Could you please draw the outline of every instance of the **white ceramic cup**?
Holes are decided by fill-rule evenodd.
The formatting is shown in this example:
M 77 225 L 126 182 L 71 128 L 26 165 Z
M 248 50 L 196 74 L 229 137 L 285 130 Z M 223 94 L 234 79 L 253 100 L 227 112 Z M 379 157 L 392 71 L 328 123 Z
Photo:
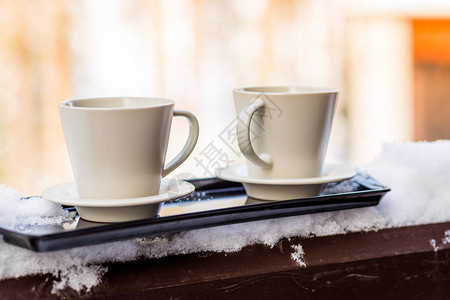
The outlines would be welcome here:
M 180 165 L 191 153 L 194 148 L 198 138 L 199 128 L 197 119 L 192 113 L 181 110 L 174 110 L 174 101 L 160 98 L 120 97 L 95 98 L 71 100 L 59 103 L 59 108 L 64 134 L 75 179 L 80 197 L 85 198 L 131 198 L 157 195 L 160 189 L 161 179 Z M 181 151 L 171 162 L 164 166 L 172 121 L 173 116 L 181 116 L 187 118 L 190 127 L 188 139 Z
M 260 86 L 233 89 L 233 93 L 236 111 L 238 116 L 237 125 L 237 137 L 240 150 L 245 155 L 249 175 L 256 178 L 269 179 L 298 178 L 320 177 L 328 143 L 338 94 L 338 90 L 323 88 L 314 88 L 290 86 Z

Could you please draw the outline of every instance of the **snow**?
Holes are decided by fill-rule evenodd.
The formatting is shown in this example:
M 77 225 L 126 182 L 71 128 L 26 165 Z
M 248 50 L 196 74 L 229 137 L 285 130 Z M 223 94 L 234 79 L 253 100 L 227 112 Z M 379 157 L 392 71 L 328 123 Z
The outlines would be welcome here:
M 445 232 L 445 236 L 442 240 L 442 242 L 444 245 L 450 243 L 450 230 L 448 230 Z
M 349 232 L 378 230 L 384 228 L 450 221 L 450 194 L 447 187 L 450 182 L 450 141 L 437 141 L 430 143 L 426 142 L 416 143 L 387 144 L 379 155 L 371 162 L 358 168 L 359 172 L 365 172 L 392 189 L 376 207 L 364 208 L 269 220 L 209 228 L 150 238 L 143 238 L 46 253 L 37 253 L 10 245 L 0 239 L 0 280 L 35 274 L 48 273 L 58 278 L 53 287 L 53 293 L 68 287 L 78 291 L 87 290 L 100 283 L 107 269 L 102 264 L 106 262 L 124 262 L 144 258 L 157 258 L 172 255 L 209 251 L 222 252 L 235 252 L 250 244 L 263 244 L 273 247 L 281 238 L 334 235 Z M 39 198 L 21 199 L 17 192 L 5 186 L 0 186 L 0 226 L 17 230 L 26 230 L 26 224 L 40 224 L 53 225 L 71 221 L 72 215 L 57 206 Z M 307 265 L 303 257 L 304 253 L 301 245 L 293 245 L 291 258 L 301 266 Z M 450 242 L 450 229 L 442 240 L 444 244 Z M 437 251 L 436 240 L 430 240 L 430 246 Z M 337 189 L 352 189 L 348 186 L 336 186 Z
M 39 197 L 21 198 L 20 194 L 12 189 L 3 185 L 0 185 L 0 226 L 6 229 L 21 231 L 27 233 L 29 225 L 55 225 L 73 221 L 75 213 L 64 210 L 58 205 L 54 204 Z
M 298 245 L 294 245 L 290 246 L 295 250 L 293 251 L 295 252 L 291 253 L 291 259 L 295 261 L 300 267 L 306 267 L 306 264 L 304 260 L 304 253 L 305 255 L 303 248 L 299 243 Z
M 433 249 L 434 252 L 437 252 L 439 249 L 439 247 L 438 247 L 435 239 L 430 239 L 429 241 L 430 245 Z

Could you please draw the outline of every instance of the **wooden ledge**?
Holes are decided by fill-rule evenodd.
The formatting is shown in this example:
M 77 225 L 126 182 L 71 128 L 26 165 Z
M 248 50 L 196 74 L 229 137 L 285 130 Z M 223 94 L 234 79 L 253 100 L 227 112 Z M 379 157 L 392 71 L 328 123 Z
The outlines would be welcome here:
M 202 253 L 123 263 L 110 264 L 101 284 L 87 293 L 78 294 L 69 289 L 62 291 L 59 296 L 50 294 L 54 278 L 49 275 L 32 276 L 0 282 L 0 299 L 147 299 L 199 299 L 233 299 L 274 298 L 287 299 L 310 298 L 319 299 L 396 297 L 397 298 L 444 298 L 450 296 L 450 243 L 444 244 L 445 231 L 450 229 L 450 223 L 433 224 L 381 230 L 377 232 L 357 233 L 322 237 L 296 238 L 281 241 L 273 248 L 262 245 L 251 245 L 236 253 Z M 292 246 L 300 244 L 304 248 L 306 268 L 299 266 L 290 256 L 295 251 Z M 431 245 L 430 240 L 436 240 L 435 248 Z

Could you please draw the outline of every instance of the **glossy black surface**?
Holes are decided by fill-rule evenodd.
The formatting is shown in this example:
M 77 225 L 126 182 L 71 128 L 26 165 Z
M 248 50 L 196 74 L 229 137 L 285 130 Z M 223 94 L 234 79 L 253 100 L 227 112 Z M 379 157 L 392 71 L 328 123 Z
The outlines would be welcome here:
M 348 186 L 352 186 L 352 191 L 322 195 L 315 197 L 282 201 L 263 201 L 247 197 L 243 186 L 239 183 L 228 182 L 215 178 L 188 180 L 196 187 L 196 191 L 188 197 L 165 203 L 161 211 L 161 216 L 141 220 L 118 223 L 98 223 L 86 221 L 76 216 L 73 222 L 50 226 L 37 226 L 21 231 L 14 231 L 0 228 L 6 242 L 35 251 L 49 251 L 84 246 L 120 240 L 161 234 L 229 224 L 249 222 L 259 220 L 355 208 L 377 205 L 381 199 L 390 190 L 372 178 L 359 175 L 348 181 Z M 322 191 L 332 190 L 334 184 L 328 184 Z M 65 208 L 69 210 L 74 210 L 73 206 Z

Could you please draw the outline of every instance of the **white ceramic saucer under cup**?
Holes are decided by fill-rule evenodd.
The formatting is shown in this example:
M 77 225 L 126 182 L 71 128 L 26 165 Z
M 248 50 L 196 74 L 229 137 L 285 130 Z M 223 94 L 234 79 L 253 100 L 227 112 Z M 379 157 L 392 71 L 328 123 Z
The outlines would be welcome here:
M 121 222 L 149 218 L 157 215 L 163 202 L 180 198 L 188 195 L 194 192 L 195 188 L 193 185 L 185 181 L 177 180 L 162 179 L 160 192 L 158 195 L 143 197 L 123 199 L 88 199 L 79 197 L 77 188 L 75 182 L 66 183 L 60 184 L 50 187 L 43 191 L 42 197 L 47 200 L 62 205 L 75 206 L 81 218 L 91 221 L 100 222 Z
M 248 196 L 259 199 L 270 200 L 286 200 L 310 197 L 319 195 L 322 184 L 341 181 L 352 178 L 356 175 L 356 171 L 351 165 L 342 163 L 325 163 L 321 177 L 307 178 L 281 179 L 267 179 L 250 177 L 247 170 L 246 164 L 239 164 L 216 170 L 216 176 L 224 180 L 243 183 Z

